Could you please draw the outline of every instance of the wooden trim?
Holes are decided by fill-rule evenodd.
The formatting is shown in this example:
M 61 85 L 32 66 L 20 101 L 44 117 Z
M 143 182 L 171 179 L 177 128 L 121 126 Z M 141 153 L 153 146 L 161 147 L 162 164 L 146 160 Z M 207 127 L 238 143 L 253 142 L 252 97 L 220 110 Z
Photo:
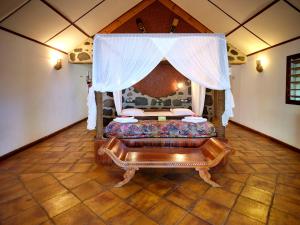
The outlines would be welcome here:
M 88 118 L 84 118 L 74 123 L 56 131 L 55 132 L 48 135 L 30 143 L 14 150 L 4 155 L 0 156 L 0 161 L 1 161 L 13 156 L 14 155 L 23 151 L 31 147 L 48 139 L 70 128 L 86 120 Z
M 31 38 L 24 35 L 11 30 L 4 27 L 0 26 L 0 30 L 2 30 L 10 33 L 20 37 L 24 38 L 28 40 L 39 44 L 44 46 L 55 50 L 65 54 L 67 55 L 68 53 L 66 52 L 51 46 L 37 40 Z
M 208 0 L 208 2 L 215 6 L 217 8 L 233 20 L 240 25 L 241 23 L 238 21 L 233 17 L 229 14 L 227 13 L 221 8 L 216 4 L 210 0 Z M 244 29 L 245 29 L 253 35 L 269 46 L 272 46 L 260 37 L 250 30 L 248 28 L 244 27 Z
M 294 5 L 287 0 L 284 0 L 284 2 L 285 2 L 291 7 L 297 11 L 299 13 L 300 13 L 300 9 L 299 9 Z
M 300 53 L 292 55 L 286 57 L 286 94 L 285 103 L 288 104 L 300 105 L 300 100 L 292 100 L 291 97 L 298 97 L 296 96 L 291 96 L 290 91 L 291 87 L 291 83 L 298 84 L 296 83 L 300 83 L 300 82 L 291 82 L 291 62 L 292 64 L 291 60 L 295 58 L 298 59 L 300 58 Z
M 183 9 L 170 0 L 158 0 L 158 1 L 175 14 L 182 18 L 183 20 L 192 26 L 196 29 L 201 33 L 214 33 L 196 19 L 189 14 Z
M 51 4 L 44 0 L 39 0 L 43 3 L 59 15 L 67 21 L 78 30 L 82 33 L 88 37 L 92 37 L 88 34 L 82 29 L 68 18 L 53 6 Z M 51 38 L 51 39 L 47 40 L 48 41 L 52 39 L 58 35 L 61 32 L 58 32 L 58 33 Z
M 241 24 L 241 23 L 229 14 L 227 13 L 221 8 L 216 4 L 210 0 L 208 0 L 208 2 L 215 6 L 217 8 L 229 17 L 236 22 L 236 23 Z
M 145 0 L 138 4 L 122 15 L 110 24 L 98 32 L 99 33 L 111 33 L 122 25 L 137 14 L 143 10 L 156 1 L 157 0 Z M 170 0 L 158 0 L 159 2 L 175 14 L 180 17 L 186 22 L 202 33 L 212 33 L 212 31 L 210 30 L 189 14 Z
M 230 120 L 229 121 L 229 122 L 238 126 L 253 133 L 260 135 L 273 141 L 291 149 L 292 150 L 299 152 L 300 150 L 300 149 L 296 147 L 279 140 L 275 138 L 263 133 L 251 128 L 237 122 Z
M 90 12 L 94 9 L 100 5 L 104 2 L 106 1 L 104 0 L 102 0 L 102 1 L 98 3 L 87 11 L 73 22 L 75 23 Z
M 111 23 L 109 24 L 98 32 L 96 33 L 111 33 L 115 30 L 133 17 L 140 12 L 156 1 L 157 0 L 143 0 L 143 1 L 139 3 L 132 8 L 130 9 L 115 20 Z
M 294 40 L 300 39 L 300 36 L 297 36 L 297 37 L 290 39 L 280 43 L 274 45 L 260 50 L 249 54 L 246 56 L 248 57 L 255 54 L 265 51 L 278 46 L 285 44 L 289 42 L 296 41 Z
M 2 19 L 1 18 L 0 23 L 4 22 L 4 21 L 14 14 L 19 10 L 29 3 L 31 0 L 29 0 L 25 2 L 18 7 Z
M 238 26 L 226 34 L 226 37 L 238 29 L 244 25 L 248 22 L 250 21 L 265 11 L 271 7 L 275 4 L 281 0 L 275 0 L 269 4 L 261 10 L 249 18 Z
M 57 33 L 52 36 L 43 43 L 46 43 L 54 38 L 60 34 L 67 29 L 73 25 L 71 24 L 69 25 L 63 29 L 61 30 Z

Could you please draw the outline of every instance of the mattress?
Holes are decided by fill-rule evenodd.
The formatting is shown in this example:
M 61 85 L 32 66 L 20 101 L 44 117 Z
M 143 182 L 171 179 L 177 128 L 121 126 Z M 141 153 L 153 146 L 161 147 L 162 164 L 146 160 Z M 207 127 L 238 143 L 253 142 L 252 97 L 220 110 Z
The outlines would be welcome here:
M 184 122 L 180 120 L 168 120 L 164 121 L 150 120 L 140 120 L 135 123 L 120 123 L 112 121 L 106 127 L 104 131 L 104 137 L 110 137 L 115 136 L 119 138 L 170 138 L 203 137 L 212 137 L 216 136 L 216 132 L 213 124 L 209 122 L 197 123 Z
M 133 113 L 135 113 L 134 111 L 129 113 L 125 111 L 126 110 L 132 110 L 130 109 L 126 109 L 124 111 L 123 109 L 120 115 L 126 116 L 145 117 L 158 117 L 162 116 L 167 117 L 179 117 L 190 116 L 194 114 L 191 110 L 187 109 L 183 109 L 183 111 L 178 111 L 175 113 L 169 109 L 164 109 L 166 110 L 160 109 L 147 109 L 143 110 L 139 109 L 135 109 L 133 110 L 138 110 L 140 111 L 136 114 Z M 185 110 L 187 111 L 184 111 Z

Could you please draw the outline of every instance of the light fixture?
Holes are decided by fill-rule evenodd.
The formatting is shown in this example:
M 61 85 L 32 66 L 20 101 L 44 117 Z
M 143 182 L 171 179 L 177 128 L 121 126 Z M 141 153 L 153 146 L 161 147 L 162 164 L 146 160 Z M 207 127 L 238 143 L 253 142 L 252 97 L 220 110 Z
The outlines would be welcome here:
M 179 19 L 175 17 L 174 19 L 173 17 L 172 23 L 170 29 L 170 33 L 174 33 L 176 30 L 177 25 L 178 27 Z
M 182 89 L 184 85 L 182 82 L 178 82 L 177 84 L 177 88 L 180 89 Z
M 142 18 L 137 18 L 136 20 L 136 24 L 138 28 L 138 30 L 142 33 L 146 33 L 147 32 L 143 22 L 141 19 Z
M 256 70 L 259 72 L 263 72 L 263 67 L 261 63 L 261 60 L 256 60 Z
M 62 67 L 62 60 L 61 59 L 57 59 L 56 64 L 55 63 L 54 67 L 56 70 L 60 70 Z

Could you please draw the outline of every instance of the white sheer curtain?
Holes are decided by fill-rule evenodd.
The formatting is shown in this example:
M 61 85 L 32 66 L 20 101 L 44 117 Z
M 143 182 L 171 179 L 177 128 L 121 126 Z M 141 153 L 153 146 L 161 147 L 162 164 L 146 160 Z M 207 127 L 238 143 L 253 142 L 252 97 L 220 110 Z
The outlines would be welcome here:
M 226 42 L 224 35 L 218 34 L 105 34 L 95 35 L 94 43 L 93 60 L 93 85 L 89 92 L 88 101 L 89 110 L 88 129 L 94 129 L 96 125 L 96 110 L 94 90 L 103 92 L 110 91 L 118 91 L 129 87 L 141 80 L 151 72 L 164 57 L 180 72 L 189 79 L 203 87 L 220 90 L 225 90 L 225 111 L 222 117 L 223 121 L 223 125 L 227 125 L 229 117 L 233 115 L 232 108 L 234 105 L 230 88 Z
M 207 88 L 221 90 L 225 89 L 230 88 L 228 59 L 227 58 L 226 41 L 218 36 L 204 35 L 202 34 L 200 39 L 197 35 L 195 36 L 179 37 L 171 50 L 167 52 L 166 58 L 178 71 L 191 80 Z
M 122 90 L 118 91 L 114 91 L 113 93 L 113 97 L 116 111 L 118 115 L 120 115 L 122 110 Z
M 196 114 L 200 116 L 202 115 L 205 101 L 206 88 L 200 85 L 199 84 L 192 81 L 191 87 L 192 101 L 192 109 Z
M 140 81 L 156 67 L 163 57 L 162 53 L 150 39 L 146 38 L 142 38 L 136 35 L 120 35 L 96 35 L 94 40 L 93 59 L 93 85 L 95 89 L 103 92 L 106 91 L 112 91 L 121 90 L 129 87 Z

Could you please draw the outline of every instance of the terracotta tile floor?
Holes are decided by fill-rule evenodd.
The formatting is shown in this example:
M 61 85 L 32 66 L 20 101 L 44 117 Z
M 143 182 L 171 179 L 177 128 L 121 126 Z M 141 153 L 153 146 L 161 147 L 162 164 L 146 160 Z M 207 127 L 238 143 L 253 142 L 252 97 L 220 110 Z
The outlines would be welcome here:
M 157 224 L 170 225 L 230 224 L 235 225 L 273 224 L 282 225 L 300 224 L 300 154 L 289 149 L 234 125 L 230 124 L 227 130 L 227 136 L 231 145 L 235 150 L 226 166 L 212 169 L 213 179 L 222 184 L 222 188 L 212 188 L 201 180 L 194 170 L 171 170 L 151 169 L 138 171 L 132 182 L 121 188 L 111 187 L 122 178 L 123 171 L 116 167 L 97 166 L 94 162 L 93 137 L 95 132 L 88 132 L 85 128 L 85 123 L 81 123 L 65 131 L 0 163 L 0 225 L 13 224 L 17 225 L 30 224 L 94 225 L 98 224 L 143 225 L 153 225 Z

